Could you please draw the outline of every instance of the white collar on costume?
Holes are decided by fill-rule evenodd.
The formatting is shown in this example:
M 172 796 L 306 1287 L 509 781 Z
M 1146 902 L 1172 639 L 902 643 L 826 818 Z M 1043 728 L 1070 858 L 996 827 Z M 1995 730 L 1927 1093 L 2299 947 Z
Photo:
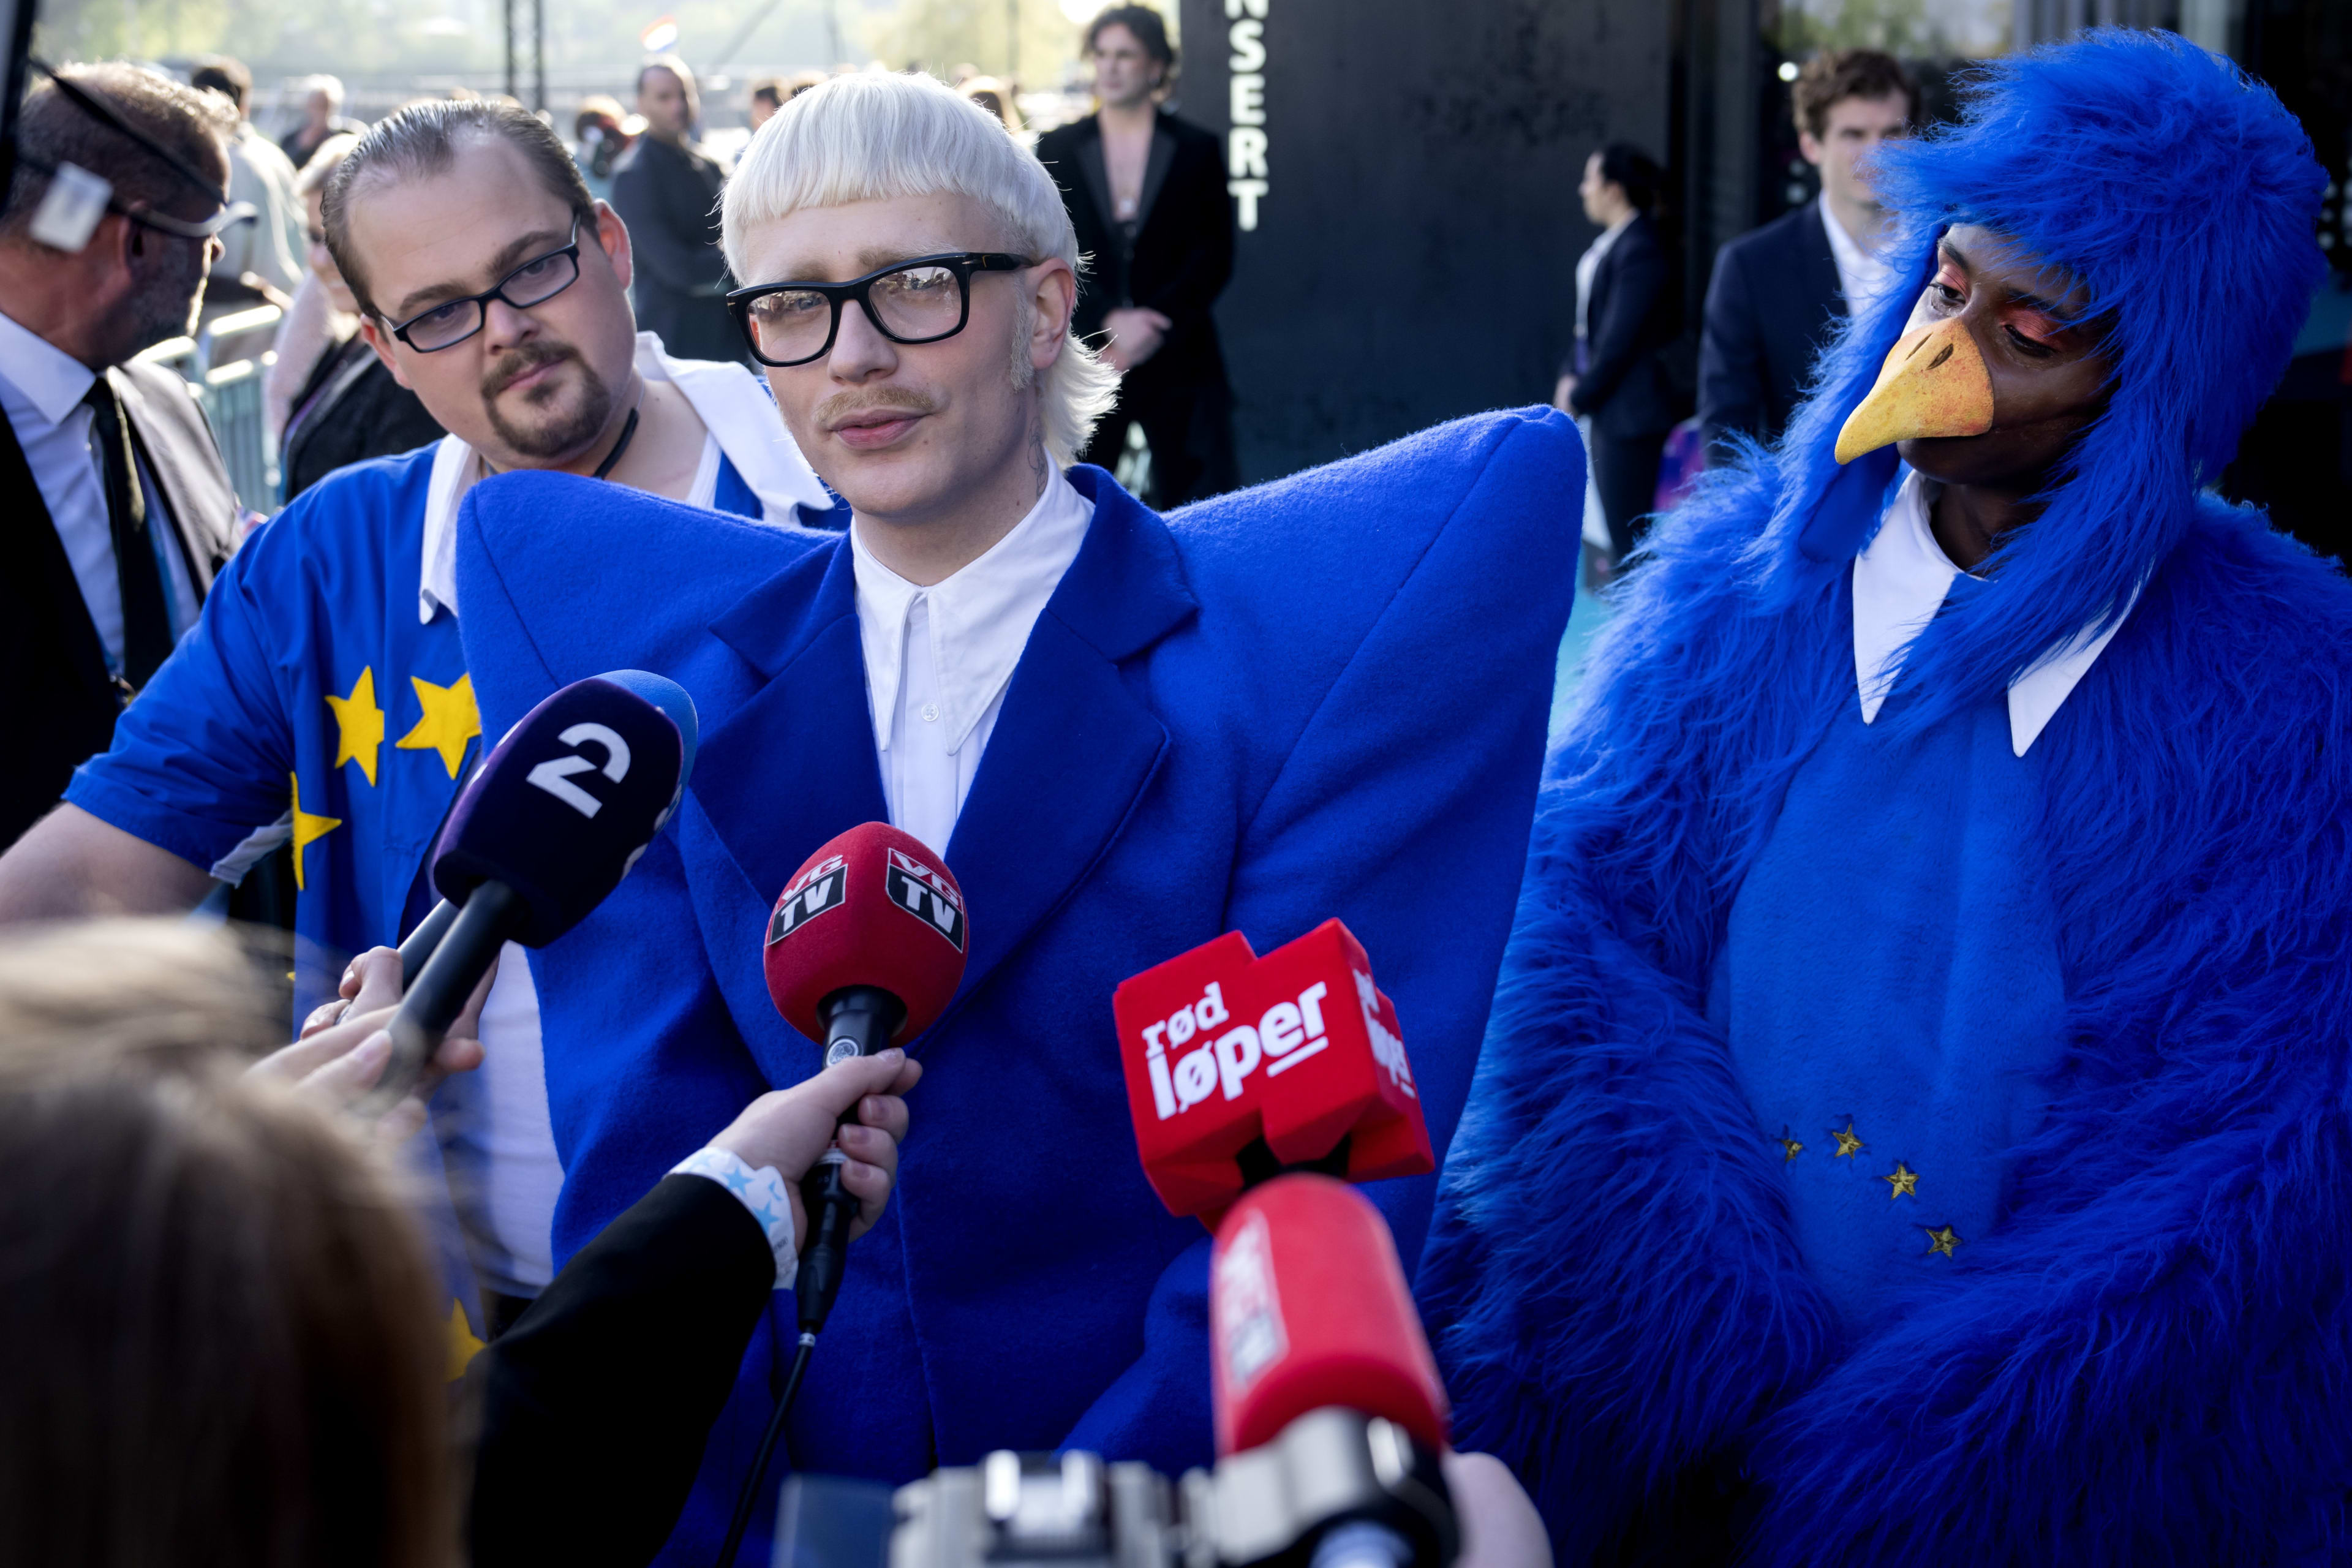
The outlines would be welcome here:
M 1960 571 L 1945 553 L 1930 527 L 1922 476 L 1907 470 L 1876 535 L 1853 563 L 1854 663 L 1862 716 L 1865 724 L 1873 722 L 1898 676 L 1910 644 L 1931 621 Z M 2049 651 L 2012 681 L 2007 694 L 2013 753 L 2021 758 L 2114 637 L 2132 606 L 2126 605 L 2124 616 L 2102 632 L 2086 629 Z
M 1078 552 L 1093 517 L 1094 506 L 1057 470 L 1029 513 L 988 551 L 938 584 L 921 587 L 906 581 L 871 554 L 854 519 L 850 530 L 862 648 L 878 750 L 887 752 L 903 677 L 907 618 L 919 597 L 928 604 L 928 623 L 950 752 L 958 752 L 1013 676 L 1035 622 Z
M 834 502 L 791 438 L 765 387 L 739 363 L 683 360 L 668 357 L 655 333 L 639 332 L 636 341 L 635 368 L 646 380 L 669 382 L 685 396 L 720 450 L 762 506 L 762 521 L 782 526 L 796 526 L 796 504 L 824 511 Z M 459 501 L 480 473 L 472 447 L 452 434 L 437 444 L 429 481 L 423 531 L 419 617 L 428 625 L 441 608 L 456 615 L 455 526 Z

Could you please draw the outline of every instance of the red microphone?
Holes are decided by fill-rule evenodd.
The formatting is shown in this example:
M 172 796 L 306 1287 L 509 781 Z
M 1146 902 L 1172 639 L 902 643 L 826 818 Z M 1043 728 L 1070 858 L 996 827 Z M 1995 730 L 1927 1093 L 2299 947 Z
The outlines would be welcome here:
M 1231 932 L 1120 984 L 1113 1004 L 1139 1145 L 1148 1178 L 1172 1214 L 1201 1215 L 1212 1228 L 1246 1186 L 1282 1167 L 1330 1159 L 1346 1141 L 1341 1172 L 1354 1182 L 1429 1173 L 1436 1165 L 1393 1005 L 1373 984 L 1369 958 L 1344 925 L 1335 918 L 1260 959 L 1241 932 Z
M 877 1053 L 929 1027 L 952 999 L 961 980 L 968 944 L 968 926 L 961 888 L 938 857 L 910 834 L 874 821 L 850 829 L 820 847 L 794 874 L 777 901 L 765 935 L 764 973 L 772 997 L 786 1022 L 824 1046 L 824 1064 Z M 835 1148 L 803 1184 L 813 1227 L 794 1291 L 803 1336 L 820 1331 L 840 1284 L 856 1200 L 840 1186 L 841 1153 Z
M 1294 1172 L 1255 1187 L 1233 1205 L 1217 1235 L 1212 1255 L 1210 1291 L 1213 1405 L 1219 1458 L 1265 1445 L 1309 1412 L 1339 1406 L 1392 1422 L 1433 1453 L 1447 1440 L 1448 1404 L 1389 1228 L 1374 1205 L 1350 1186 L 1318 1173 Z

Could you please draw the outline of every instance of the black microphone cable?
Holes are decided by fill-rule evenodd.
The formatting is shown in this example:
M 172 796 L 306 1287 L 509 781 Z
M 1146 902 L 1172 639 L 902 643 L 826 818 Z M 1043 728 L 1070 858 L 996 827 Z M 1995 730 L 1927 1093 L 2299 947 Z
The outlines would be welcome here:
M 802 1187 L 812 1231 L 800 1263 L 794 1291 L 799 1328 L 798 1347 L 779 1401 L 739 1496 L 730 1525 L 717 1560 L 717 1568 L 731 1568 L 758 1499 L 768 1467 L 803 1381 L 819 1332 L 823 1330 L 843 1280 L 850 1229 L 859 1212 L 858 1201 L 841 1183 L 843 1159 L 836 1146 L 803 1181 Z M 828 994 L 819 1005 L 827 1024 L 826 1066 L 852 1056 L 871 1056 L 887 1047 L 907 1011 L 899 998 L 877 987 L 858 985 Z M 845 1127 L 856 1121 L 855 1106 L 839 1120 Z

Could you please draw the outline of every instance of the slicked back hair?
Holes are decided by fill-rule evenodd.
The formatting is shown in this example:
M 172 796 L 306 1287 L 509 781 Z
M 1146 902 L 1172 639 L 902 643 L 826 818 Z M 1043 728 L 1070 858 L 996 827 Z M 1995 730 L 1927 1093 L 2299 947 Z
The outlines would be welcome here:
M 20 157 L 0 223 L 0 237 L 23 241 L 51 178 L 33 163 L 73 163 L 112 182 L 118 198 L 158 212 L 201 221 L 218 209 L 222 196 L 216 189 L 208 202 L 189 179 L 131 139 L 106 125 L 45 80 L 26 97 L 17 132 Z M 220 171 L 224 187 L 227 170 L 225 139 L 235 128 L 236 116 L 224 100 L 139 66 L 110 62 L 63 68 L 67 80 L 110 105 L 123 120 L 196 169 Z
M 757 134 L 723 191 L 723 242 L 730 274 L 748 283 L 776 280 L 752 278 L 744 250 L 749 230 L 805 208 L 944 193 L 968 196 L 995 216 L 1003 226 L 1005 247 L 1037 261 L 1051 257 L 1079 265 L 1076 237 L 1055 184 L 1040 162 L 990 113 L 934 78 L 918 74 L 859 73 L 833 79 L 792 98 Z M 1116 398 L 1118 374 L 1072 334 L 1041 381 L 1045 445 L 1056 465 L 1068 466 Z M 1015 353 L 1018 369 L 1027 369 L 1026 354 Z
M 546 124 L 519 106 L 483 100 L 461 101 L 428 100 L 410 104 L 385 119 L 362 137 L 327 183 L 322 199 L 322 216 L 329 249 L 363 311 L 381 317 L 369 292 L 363 259 L 355 251 L 350 237 L 350 212 L 363 185 L 398 182 L 441 174 L 453 166 L 459 140 L 467 137 L 506 142 L 520 153 L 534 174 L 586 226 L 595 224 L 595 205 L 569 151 Z

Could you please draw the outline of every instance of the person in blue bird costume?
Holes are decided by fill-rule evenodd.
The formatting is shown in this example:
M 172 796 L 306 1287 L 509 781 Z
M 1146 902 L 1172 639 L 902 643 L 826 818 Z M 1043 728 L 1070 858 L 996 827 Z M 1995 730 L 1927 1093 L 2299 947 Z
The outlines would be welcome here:
M 761 1562 L 785 1468 L 901 1481 L 999 1449 L 1085 1448 L 1173 1470 L 1211 1460 L 1204 1227 L 1161 1206 L 1139 1166 L 1111 1002 L 1121 980 L 1234 929 L 1264 952 L 1337 916 L 1358 936 L 1399 1013 L 1432 1140 L 1442 1151 L 1467 1093 L 1534 816 L 1559 641 L 1572 601 L 1583 462 L 1571 426 L 1550 410 L 1483 416 L 1162 520 L 1072 455 L 1108 398 L 1111 376 L 1068 332 L 1076 242 L 1048 173 L 993 120 L 927 77 L 858 75 L 801 94 L 761 130 L 730 184 L 724 221 L 740 321 L 794 440 L 854 514 L 843 536 L 764 529 L 558 475 L 504 475 L 467 497 L 457 557 L 466 658 L 492 734 L 564 683 L 625 665 L 676 679 L 697 703 L 702 742 L 679 813 L 612 897 L 568 936 L 535 954 L 551 1114 L 567 1178 L 555 1217 L 558 1259 L 572 1255 L 763 1091 L 814 1075 L 822 1051 L 780 1018 L 762 975 L 763 939 L 773 901 L 812 850 L 860 822 L 888 820 L 943 854 L 967 900 L 971 945 L 956 1000 L 909 1047 L 926 1068 L 891 1209 L 856 1246 L 748 1538 Z M 709 1563 L 767 1423 L 798 1325 L 781 1294 L 703 1450 L 699 1478 L 659 1562 Z M 1374 1186 L 1404 1258 L 1416 1256 L 1436 1190 L 1433 1174 Z
M 2205 492 L 2282 371 L 2322 268 L 2313 232 L 2323 180 L 2305 134 L 2267 89 L 2170 34 L 2099 31 L 1989 67 L 1957 124 L 1881 153 L 1875 183 L 1899 212 L 1895 291 L 1857 315 L 1783 441 L 1711 479 L 1650 537 L 1545 778 L 1528 872 L 1472 1099 L 1445 1171 L 1419 1286 L 1465 1447 L 1487 1447 L 1519 1470 L 1552 1531 L 1559 1562 L 1880 1564 L 2322 1563 L 2352 1552 L 2352 1124 L 2346 1068 L 2352 1037 L 2351 584 L 2252 511 Z

